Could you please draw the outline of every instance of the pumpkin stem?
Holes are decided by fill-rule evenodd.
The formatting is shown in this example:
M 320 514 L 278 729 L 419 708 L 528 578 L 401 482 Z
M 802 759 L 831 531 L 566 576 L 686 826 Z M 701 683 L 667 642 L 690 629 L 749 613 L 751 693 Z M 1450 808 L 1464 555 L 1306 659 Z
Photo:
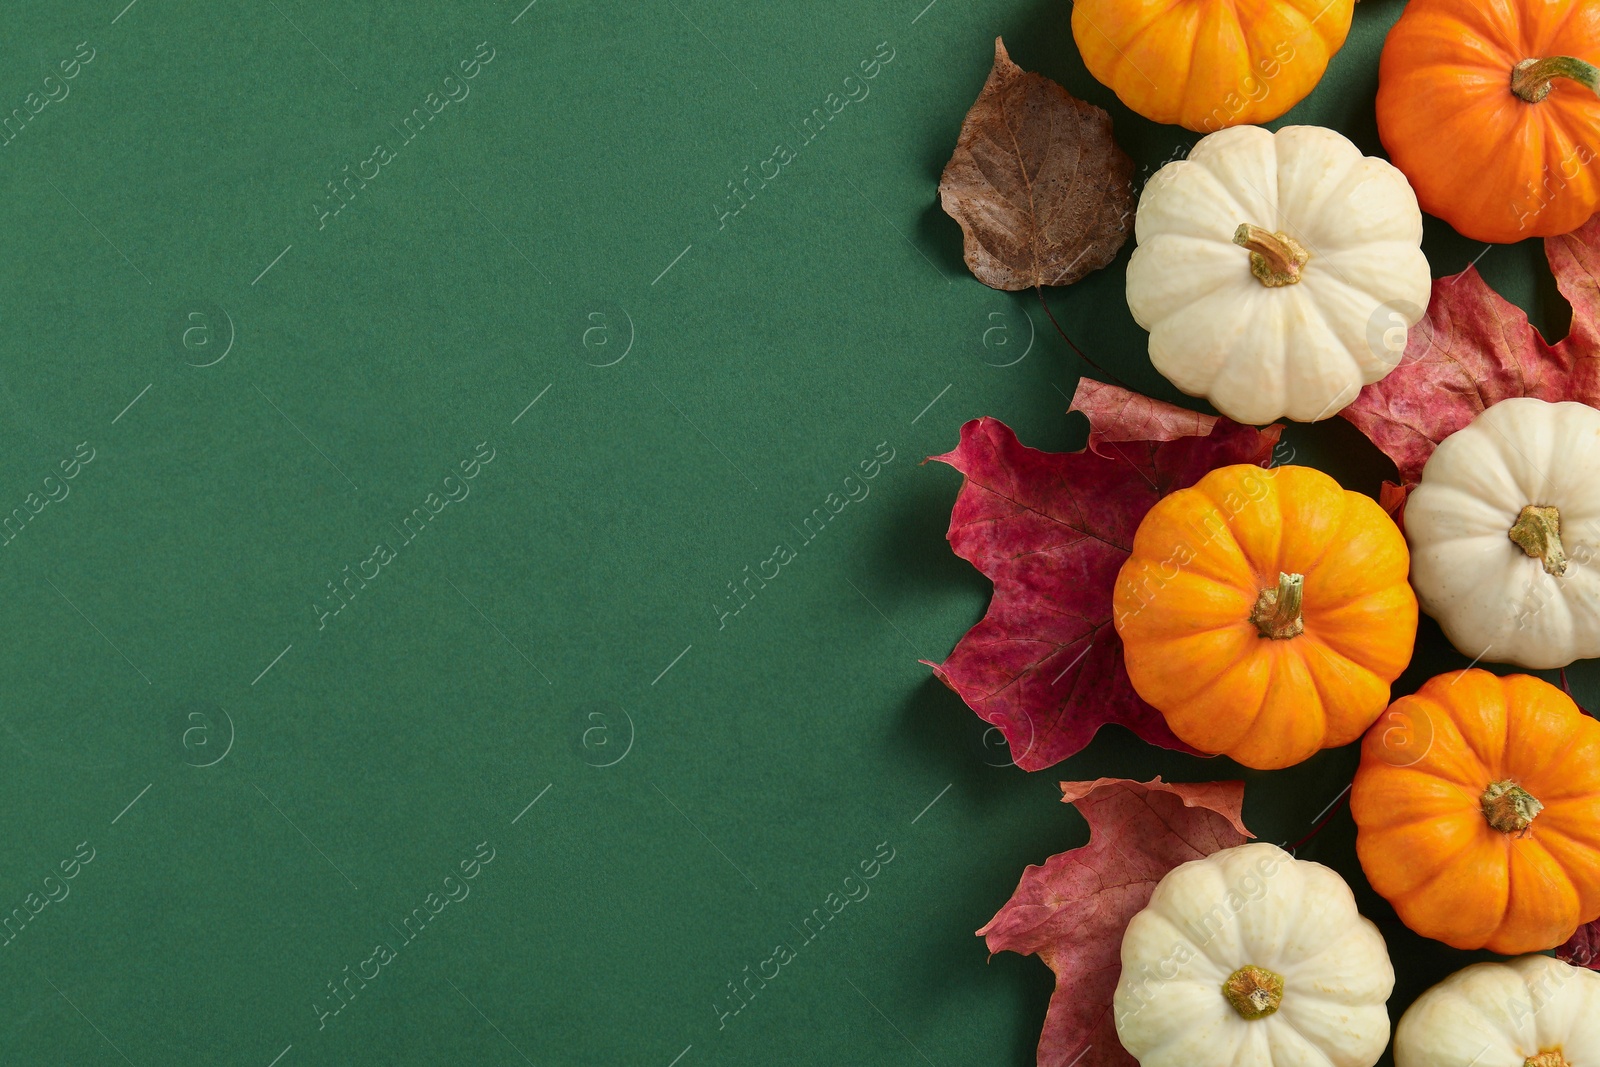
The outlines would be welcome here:
M 1288 639 L 1300 635 L 1304 629 L 1302 613 L 1304 577 L 1299 574 L 1280 573 L 1278 587 L 1262 590 L 1251 614 L 1250 621 L 1255 624 L 1261 637 L 1275 639 Z
M 1534 1056 L 1527 1058 L 1523 1067 L 1570 1067 L 1569 1061 L 1565 1058 L 1560 1047 L 1555 1049 L 1543 1050 Z
M 1233 972 L 1223 984 L 1222 991 L 1224 996 L 1242 1018 L 1249 1020 L 1256 1020 L 1272 1014 L 1279 1009 L 1284 990 L 1284 980 L 1280 975 L 1252 965 L 1246 965 Z
M 1520 786 L 1509 780 L 1502 780 L 1489 785 L 1481 797 L 1481 807 L 1487 823 L 1497 831 L 1508 834 L 1525 834 L 1544 805 Z
M 1540 560 L 1545 571 L 1552 576 L 1563 576 L 1567 567 L 1567 558 L 1560 536 L 1560 511 L 1554 506 L 1527 505 L 1523 508 L 1517 520 L 1508 532 L 1509 538 L 1519 546 L 1527 556 Z
M 1249 224 L 1241 224 L 1234 233 L 1233 243 L 1250 250 L 1251 273 L 1266 287 L 1279 287 L 1298 283 L 1301 279 L 1301 272 L 1311 254 L 1293 238 L 1281 232 L 1274 232 Z
M 1600 68 L 1575 57 L 1555 56 L 1538 59 L 1527 59 L 1520 62 L 1512 69 L 1510 88 L 1516 96 L 1529 103 L 1539 103 L 1552 91 L 1552 79 L 1557 77 L 1566 78 L 1577 82 L 1600 95 Z

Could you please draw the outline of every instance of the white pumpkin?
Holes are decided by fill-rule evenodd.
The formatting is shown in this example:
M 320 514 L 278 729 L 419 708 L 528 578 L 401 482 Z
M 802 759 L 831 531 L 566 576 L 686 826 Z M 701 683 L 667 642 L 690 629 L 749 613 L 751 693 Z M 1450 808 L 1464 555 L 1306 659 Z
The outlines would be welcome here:
M 1298 860 L 1272 844 L 1250 843 L 1180 865 L 1161 879 L 1148 904 L 1128 925 L 1121 947 L 1122 972 L 1113 1001 L 1120 1043 L 1145 1067 L 1370 1067 L 1388 1044 L 1390 1026 L 1386 1005 L 1395 980 L 1385 944 L 1374 925 L 1359 915 L 1351 890 L 1337 873 L 1320 864 Z
M 1405 346 L 1406 330 L 1422 316 L 1431 294 L 1430 268 L 1421 250 L 1422 217 L 1415 195 L 1402 173 L 1385 161 L 1365 156 L 1341 134 L 1320 127 L 1290 126 L 1275 132 L 1241 125 L 1204 137 L 1186 159 L 1165 165 L 1147 184 L 1138 206 L 1135 249 L 1127 273 L 1127 299 L 1134 317 L 1150 333 L 1149 354 L 1156 369 L 1184 393 L 1205 397 L 1223 414 L 1238 422 L 1261 425 L 1284 416 L 1303 422 L 1328 418 L 1353 401 L 1362 386 L 1381 379 L 1397 365 Z
M 1478 963 L 1455 973 L 1421 995 L 1406 1012 L 1396 1028 L 1395 1067 L 1600 1067 L 1600 975 L 1539 954 L 1502 962 Z
M 1577 659 L 1600 656 L 1600 576 L 1595 565 L 1600 542 L 1600 411 L 1575 402 L 1551 403 L 1531 398 L 1512 398 L 1495 404 L 1441 443 L 1425 465 L 1420 483 L 1407 502 L 1403 518 L 1411 552 L 1411 580 L 1422 608 L 1439 622 L 1447 637 L 1466 656 L 1538 669 L 1560 668 Z

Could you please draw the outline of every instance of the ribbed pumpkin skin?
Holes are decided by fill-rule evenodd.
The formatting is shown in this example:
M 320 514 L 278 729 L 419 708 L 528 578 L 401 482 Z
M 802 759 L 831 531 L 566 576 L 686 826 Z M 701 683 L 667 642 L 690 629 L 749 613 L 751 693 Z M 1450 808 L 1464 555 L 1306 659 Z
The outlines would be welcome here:
M 1554 79 L 1549 96 L 1537 103 L 1527 103 L 1510 91 L 1512 68 L 1524 59 L 1568 56 L 1600 65 L 1600 6 L 1589 0 L 1410 0 L 1388 37 L 1382 53 L 1376 106 L 1380 138 L 1392 162 L 1408 176 L 1423 210 L 1444 219 L 1465 236 L 1488 243 L 1566 234 L 1587 221 L 1600 205 L 1600 144 L 1594 133 L 1600 125 L 1600 96 L 1574 80 Z
M 1600 723 L 1584 715 L 1561 690 L 1525 674 L 1499 677 L 1479 668 L 1435 676 L 1414 695 L 1401 698 L 1365 739 L 1351 798 L 1360 862 L 1373 888 L 1387 899 L 1410 929 L 1460 949 L 1484 948 L 1506 955 L 1546 950 L 1562 943 L 1582 924 L 1600 916 Z M 1521 835 L 1491 828 L 1481 809 L 1482 792 L 1492 783 L 1510 780 L 1545 805 Z M 1401 725 L 1415 741 L 1398 760 L 1386 733 Z
M 1124 104 L 1147 119 L 1210 133 L 1232 125 L 1264 123 L 1283 114 L 1315 88 L 1332 56 L 1343 44 L 1351 24 L 1354 0 L 1075 0 L 1072 19 L 1073 35 L 1086 66 L 1095 78 L 1112 89 Z
M 1394 1065 L 1398 1067 L 1504 1067 L 1554 1062 L 1548 1054 L 1559 1049 L 1560 1062 L 1569 1066 L 1600 1063 L 1600 974 L 1544 955 L 1527 955 L 1504 962 L 1480 962 L 1461 969 L 1420 995 L 1406 1010 L 1394 1034 Z
M 1407 581 L 1408 551 L 1399 530 L 1375 502 L 1311 468 L 1238 465 L 1214 470 L 1194 486 L 1161 499 L 1143 520 L 1114 589 L 1114 616 L 1131 682 L 1140 696 L 1161 711 L 1178 737 L 1204 752 L 1224 754 L 1247 766 L 1270 770 L 1298 763 L 1322 748 L 1344 745 L 1358 739 L 1388 704 L 1390 684 L 1410 661 L 1417 627 L 1417 602 Z M 1304 633 L 1285 639 L 1264 638 L 1250 617 L 1262 590 L 1277 586 L 1281 572 L 1304 574 Z

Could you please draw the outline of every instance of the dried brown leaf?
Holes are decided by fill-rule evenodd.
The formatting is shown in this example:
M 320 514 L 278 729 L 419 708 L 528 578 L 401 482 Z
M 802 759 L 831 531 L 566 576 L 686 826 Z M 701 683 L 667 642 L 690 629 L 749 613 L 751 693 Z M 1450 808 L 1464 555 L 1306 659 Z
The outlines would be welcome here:
M 994 65 L 988 80 L 965 118 L 956 149 L 940 180 L 941 206 L 963 227 L 965 262 L 980 281 L 994 288 L 1014 291 L 1045 285 L 1067 285 L 1110 263 L 1131 234 L 1134 203 L 1131 181 L 1134 163 L 1113 140 L 1110 116 L 1105 111 L 1076 98 L 1050 79 L 1018 68 L 998 37 Z

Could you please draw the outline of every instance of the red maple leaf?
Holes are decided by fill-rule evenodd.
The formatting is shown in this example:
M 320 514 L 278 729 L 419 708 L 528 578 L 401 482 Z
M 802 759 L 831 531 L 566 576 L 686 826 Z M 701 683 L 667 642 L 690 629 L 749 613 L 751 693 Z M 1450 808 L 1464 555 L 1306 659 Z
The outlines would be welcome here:
M 1396 463 L 1402 484 L 1385 483 L 1383 503 L 1393 514 L 1420 478 L 1422 467 L 1439 443 L 1493 404 L 1510 397 L 1533 397 L 1552 402 L 1573 400 L 1600 407 L 1600 247 L 1600 214 L 1574 233 L 1545 239 L 1545 250 L 1558 287 L 1573 308 L 1569 337 L 1554 345 L 1547 343 L 1520 309 L 1495 293 L 1472 266 L 1456 276 L 1435 280 L 1426 318 L 1411 330 L 1400 365 L 1381 381 L 1368 385 L 1342 413 Z
M 1555 956 L 1566 963 L 1595 970 L 1600 970 L 1600 919 L 1579 927 L 1571 938 L 1555 950 Z
M 1062 783 L 1063 801 L 1074 804 L 1087 820 L 1091 834 L 1088 845 L 1050 857 L 1042 866 L 1027 866 L 1013 896 L 977 935 L 985 937 L 989 950 L 1038 955 L 1058 977 L 1038 1046 L 1038 1067 L 1134 1067 L 1136 1062 L 1117 1041 L 1111 1000 L 1120 974 L 1120 948 L 1124 930 L 1134 914 L 1143 909 L 1161 878 L 1178 865 L 1245 842 L 1252 836 L 1241 821 L 1243 782 L 1167 784 L 1158 777 L 1146 784 L 1120 779 Z
M 1172 734 L 1161 714 L 1135 694 L 1123 664 L 1122 645 L 1111 622 L 1113 585 L 1140 521 L 1161 496 L 1189 486 L 1216 466 L 1268 462 L 1282 427 L 1260 430 L 1186 410 L 1099 382 L 1081 381 L 1070 408 L 1085 413 L 1091 425 L 1088 449 L 1070 454 L 1047 453 L 1023 446 L 1003 423 L 986 417 L 965 424 L 956 450 L 933 458 L 965 474 L 947 536 L 954 550 L 994 582 L 995 592 L 986 616 L 964 636 L 943 664 L 928 664 L 981 718 L 1000 727 L 1016 765 L 1026 770 L 1044 769 L 1080 751 L 1105 722 L 1123 725 L 1151 744 L 1193 752 Z

